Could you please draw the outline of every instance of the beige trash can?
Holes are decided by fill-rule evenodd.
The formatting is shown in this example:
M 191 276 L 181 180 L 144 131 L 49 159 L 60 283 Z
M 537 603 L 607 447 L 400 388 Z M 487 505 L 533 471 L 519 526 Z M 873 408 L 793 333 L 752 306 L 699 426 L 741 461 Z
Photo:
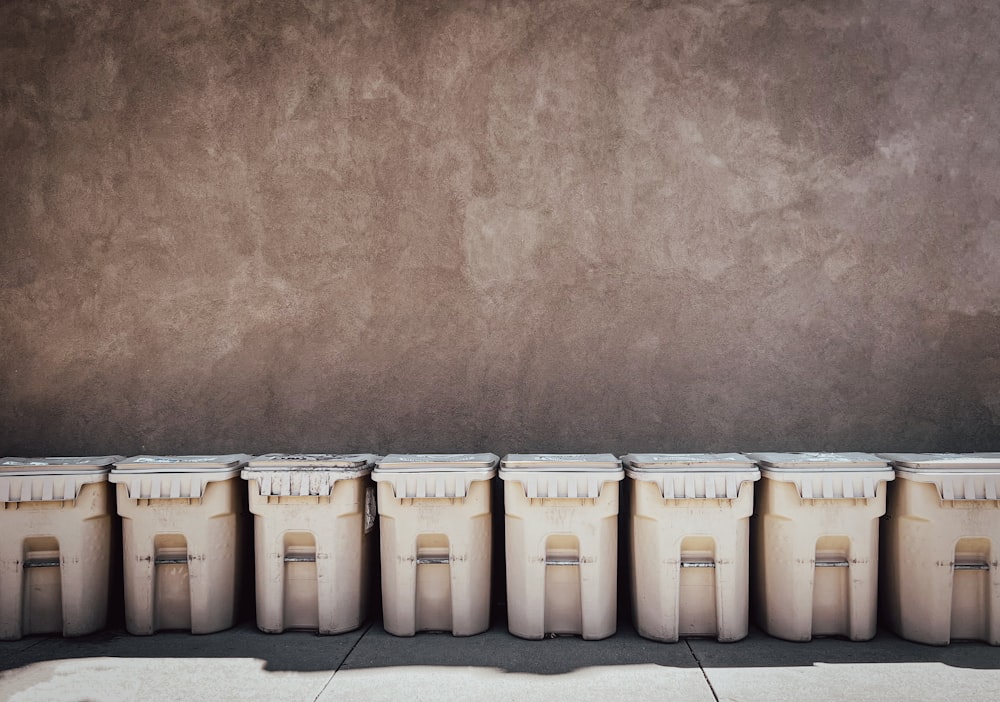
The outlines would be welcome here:
M 235 454 L 219 456 L 134 456 L 118 463 L 108 478 L 117 485 L 117 508 L 122 518 L 126 628 L 131 634 L 146 635 L 161 630 L 189 630 L 194 634 L 212 633 L 234 625 L 243 552 L 242 525 L 246 501 L 240 471 L 250 456 Z
M 887 513 L 883 522 L 882 603 L 888 624 L 903 638 L 920 643 L 942 645 L 958 639 L 973 639 L 1000 646 L 1000 453 L 978 454 L 879 454 L 893 463 L 897 479 L 889 493 Z
M 276 634 L 288 629 L 311 629 L 325 635 L 350 631 L 360 626 L 367 613 L 372 533 L 376 518 L 375 495 L 370 476 L 376 456 L 369 454 L 336 455 L 324 454 L 271 454 L 254 457 L 241 474 L 248 484 L 249 508 L 254 515 L 257 626 L 263 631 Z
M 107 481 L 110 467 L 120 456 L 95 457 L 0 458 L 0 631 L 0 640 L 15 640 L 30 634 L 61 633 L 65 636 L 79 636 L 97 631 L 106 625 L 113 504 Z
M 629 454 L 623 458 L 630 491 L 631 586 L 635 627 L 642 637 L 673 643 L 683 636 L 710 636 L 726 642 L 740 640 L 748 634 L 749 519 L 753 511 L 753 483 L 761 478 L 754 462 L 740 454 Z
M 575 634 L 587 639 L 603 639 L 615 633 L 617 612 L 617 546 L 619 502 L 619 482 L 625 477 L 621 462 L 611 454 L 560 455 L 548 454 L 510 454 L 501 461 L 500 477 L 504 484 L 508 629 L 513 635 L 528 639 L 542 639 L 547 634 Z
M 377 484 L 377 499 L 380 524 L 382 596 L 384 629 L 395 636 L 411 636 L 420 631 L 448 631 L 457 637 L 481 633 L 489 627 L 492 538 L 491 505 L 491 482 L 496 473 L 497 455 L 488 454 L 393 454 L 380 459 L 372 475 Z
M 867 453 L 755 453 L 747 455 L 758 463 L 763 478 L 757 492 L 753 543 L 757 622 L 771 635 L 793 641 L 807 641 L 819 635 L 840 635 L 859 642 L 874 637 L 877 623 L 878 527 L 886 506 L 886 483 L 895 477 L 886 460 Z

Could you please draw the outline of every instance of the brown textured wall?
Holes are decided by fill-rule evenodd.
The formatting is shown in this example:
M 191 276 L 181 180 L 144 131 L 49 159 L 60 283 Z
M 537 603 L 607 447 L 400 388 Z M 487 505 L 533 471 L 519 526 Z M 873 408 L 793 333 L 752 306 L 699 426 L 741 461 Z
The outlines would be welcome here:
M 0 6 L 0 453 L 23 454 L 308 450 L 955 449 L 1000 448 L 1000 5 L 970 2 L 475 2 L 65 2 L 22 1 Z

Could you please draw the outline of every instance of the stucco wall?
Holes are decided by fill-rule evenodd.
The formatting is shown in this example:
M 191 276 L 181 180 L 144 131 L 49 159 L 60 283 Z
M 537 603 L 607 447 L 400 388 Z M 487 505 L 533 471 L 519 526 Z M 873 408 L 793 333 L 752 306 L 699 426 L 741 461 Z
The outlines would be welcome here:
M 523 2 L 228 2 L 29 2 L 0 5 L 0 453 L 33 454 L 303 450 L 496 450 L 1000 449 L 1000 5 L 987 2 Z

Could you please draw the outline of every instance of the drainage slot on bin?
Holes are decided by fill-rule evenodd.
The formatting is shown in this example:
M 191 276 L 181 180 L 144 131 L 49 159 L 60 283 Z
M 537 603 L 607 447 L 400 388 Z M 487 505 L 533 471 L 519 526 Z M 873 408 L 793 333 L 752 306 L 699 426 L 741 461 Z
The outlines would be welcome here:
M 25 560 L 22 564 L 23 568 L 37 568 L 56 567 L 60 566 L 60 559 L 58 555 L 55 556 L 31 557 Z
M 850 564 L 848 560 L 838 560 L 834 561 L 826 560 L 819 560 L 815 561 L 815 567 L 849 567 Z
M 716 566 L 715 562 L 691 561 L 681 561 L 680 566 L 682 568 L 715 568 Z
M 991 569 L 990 563 L 982 562 L 980 563 L 956 563 L 952 566 L 955 571 L 987 571 Z

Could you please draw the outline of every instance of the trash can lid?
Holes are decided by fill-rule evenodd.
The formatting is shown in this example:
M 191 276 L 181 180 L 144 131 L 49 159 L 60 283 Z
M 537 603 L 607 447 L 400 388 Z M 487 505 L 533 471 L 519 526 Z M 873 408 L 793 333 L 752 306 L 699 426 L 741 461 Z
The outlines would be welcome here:
M 811 471 L 868 471 L 882 469 L 889 470 L 888 461 L 873 454 L 857 452 L 834 453 L 830 452 L 806 452 L 749 453 L 744 454 L 769 471 L 779 471 L 786 470 L 798 472 Z
M 476 471 L 492 471 L 496 467 L 499 457 L 491 453 L 480 453 L 478 454 L 390 454 L 377 461 L 375 472 L 461 471 L 465 472 Z
M 107 473 L 116 462 L 124 458 L 118 455 L 109 456 L 71 457 L 40 457 L 36 458 L 8 457 L 0 458 L 0 471 L 3 475 L 18 476 L 37 475 L 44 474 L 55 475 Z
M 623 470 L 621 461 L 612 454 L 508 454 L 501 462 L 501 473 L 507 470 L 534 470 L 560 472 L 600 471 L 619 471 Z
M 667 453 L 643 453 L 641 454 L 628 454 L 622 459 L 632 472 L 703 472 L 756 470 L 754 462 L 742 454 L 736 453 L 671 454 Z
M 374 464 L 378 457 L 373 454 L 296 454 L 270 453 L 252 457 L 247 465 L 247 469 L 274 470 L 363 470 Z
M 250 456 L 246 454 L 230 454 L 228 455 L 189 455 L 171 456 L 141 455 L 130 457 L 116 464 L 113 472 L 146 473 L 189 473 L 215 471 L 230 471 L 245 464 L 250 460 Z
M 882 453 L 878 456 L 890 461 L 897 470 L 904 472 L 919 472 L 923 471 L 946 472 L 995 472 L 1000 471 L 1000 453 Z

